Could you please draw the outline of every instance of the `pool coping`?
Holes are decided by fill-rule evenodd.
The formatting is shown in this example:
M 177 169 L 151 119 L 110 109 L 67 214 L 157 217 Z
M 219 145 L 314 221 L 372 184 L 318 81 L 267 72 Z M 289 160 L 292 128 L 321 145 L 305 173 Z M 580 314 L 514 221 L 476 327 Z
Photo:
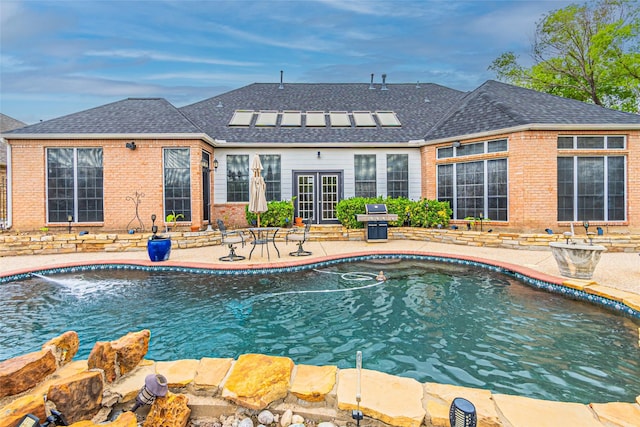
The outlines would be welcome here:
M 573 299 L 584 301 L 607 308 L 620 314 L 640 319 L 640 295 L 598 284 L 594 281 L 561 278 L 515 264 L 472 256 L 448 254 L 424 251 L 408 251 L 391 250 L 372 253 L 363 251 L 316 257 L 309 259 L 300 258 L 290 261 L 278 261 L 266 263 L 230 264 L 203 263 L 182 261 L 174 261 L 152 262 L 148 260 L 101 260 L 60 263 L 36 268 L 19 269 L 0 273 L 0 284 L 28 278 L 32 273 L 43 274 L 62 274 L 86 271 L 107 270 L 130 270 L 184 272 L 203 274 L 238 275 L 247 275 L 294 272 L 347 262 L 397 258 L 438 262 L 479 267 L 511 276 L 530 286 Z

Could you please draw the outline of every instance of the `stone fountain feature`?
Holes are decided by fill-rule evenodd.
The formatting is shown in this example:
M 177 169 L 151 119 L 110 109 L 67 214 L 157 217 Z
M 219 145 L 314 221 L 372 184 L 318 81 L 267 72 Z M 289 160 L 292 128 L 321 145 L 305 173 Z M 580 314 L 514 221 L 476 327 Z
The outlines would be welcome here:
M 558 265 L 561 275 L 567 277 L 581 279 L 591 279 L 594 271 L 601 257 L 602 252 L 606 251 L 606 247 L 599 245 L 593 245 L 592 240 L 588 232 L 588 223 L 585 223 L 585 228 L 589 239 L 589 243 L 576 243 L 571 240 L 573 233 L 570 232 L 564 233 L 566 243 L 558 242 L 550 242 L 549 245 L 553 255 Z

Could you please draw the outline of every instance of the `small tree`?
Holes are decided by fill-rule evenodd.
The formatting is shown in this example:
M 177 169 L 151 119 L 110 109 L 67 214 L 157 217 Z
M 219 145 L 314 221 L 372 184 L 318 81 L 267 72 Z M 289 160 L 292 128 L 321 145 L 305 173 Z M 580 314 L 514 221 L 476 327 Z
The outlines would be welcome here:
M 574 4 L 547 14 L 538 22 L 531 50 L 531 54 L 534 64 L 528 69 L 518 63 L 518 56 L 512 52 L 505 52 L 493 61 L 489 69 L 495 72 L 498 80 L 556 95 L 630 112 L 640 112 L 640 3 L 628 0 L 600 0 L 596 2 L 579 5 Z

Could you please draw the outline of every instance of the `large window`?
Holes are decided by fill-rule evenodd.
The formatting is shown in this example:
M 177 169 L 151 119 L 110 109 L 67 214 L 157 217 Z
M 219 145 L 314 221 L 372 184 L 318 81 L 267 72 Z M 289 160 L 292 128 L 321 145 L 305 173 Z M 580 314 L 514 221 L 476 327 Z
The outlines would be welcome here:
M 190 175 L 190 150 L 187 148 L 168 148 L 164 150 L 164 187 L 165 209 L 165 217 L 170 214 L 183 215 L 180 220 L 187 221 L 191 221 L 191 198 Z
M 593 152 L 582 156 L 562 155 L 557 159 L 558 221 L 624 221 L 626 217 L 626 175 L 625 166 L 626 158 L 622 155 L 614 155 L 610 150 L 618 150 L 626 148 L 626 138 L 622 135 L 564 135 L 557 138 L 557 147 L 560 151 L 565 150 L 589 150 Z
M 610 221 L 625 221 L 625 156 L 580 157 L 558 157 L 558 221 L 587 221 L 591 220 Z
M 70 215 L 73 221 L 80 222 L 103 222 L 103 152 L 101 148 L 48 148 L 47 153 L 47 196 L 48 222 L 67 222 Z
M 398 197 L 403 197 L 408 198 L 408 154 L 387 154 L 387 197 L 397 198 Z
M 449 202 L 453 210 L 453 219 L 463 219 L 467 217 L 477 217 L 481 214 L 486 218 L 499 221 L 506 221 L 508 218 L 507 159 L 496 159 L 471 162 L 439 165 L 437 170 L 438 188 L 438 200 Z
M 371 154 L 369 155 L 355 155 L 354 158 L 355 180 L 355 197 L 377 197 L 376 180 L 376 154 Z
M 267 201 L 277 201 L 281 200 L 281 155 L 260 155 L 260 159 L 263 167 L 262 175 L 266 185 L 266 197 Z
M 249 202 L 249 155 L 227 155 L 227 202 Z

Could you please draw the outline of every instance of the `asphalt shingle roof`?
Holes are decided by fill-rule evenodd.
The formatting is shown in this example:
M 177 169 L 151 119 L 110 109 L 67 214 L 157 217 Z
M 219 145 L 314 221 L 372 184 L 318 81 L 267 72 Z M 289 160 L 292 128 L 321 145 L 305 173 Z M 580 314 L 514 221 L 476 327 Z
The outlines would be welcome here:
M 178 109 L 163 98 L 131 98 L 3 133 L 7 137 L 23 135 L 92 134 L 98 135 L 111 134 L 205 134 L 214 139 L 235 143 L 346 143 L 350 144 L 399 143 L 422 139 L 430 141 L 504 129 L 530 124 L 573 124 L 577 126 L 589 124 L 640 124 L 640 115 L 622 112 L 493 81 L 487 81 L 475 90 L 467 93 L 434 84 L 387 84 L 388 90 L 382 90 L 379 83 L 372 90 L 369 84 L 309 84 L 289 83 L 280 88 L 278 83 L 255 83 Z M 228 125 L 236 110 L 321 111 L 328 113 L 332 111 L 394 111 L 401 123 L 400 127 L 314 127 L 259 126 L 237 127 Z
M 6 133 L 6 136 L 24 134 L 164 134 L 186 134 L 201 133 L 200 129 L 192 123 L 175 107 L 166 100 L 159 98 L 129 98 L 87 110 L 28 126 Z
M 640 115 L 622 112 L 582 102 L 490 80 L 468 94 L 434 127 L 426 134 L 425 139 L 430 140 L 467 135 L 529 124 L 573 124 L 577 125 L 594 124 L 640 124 Z
M 179 109 L 211 137 L 229 142 L 326 143 L 370 143 L 405 142 L 415 139 L 421 139 L 426 133 L 465 93 L 456 90 L 433 84 L 387 84 L 388 90 L 381 90 L 381 84 L 376 84 L 372 90 L 369 84 L 285 84 L 282 90 L 277 83 L 256 83 Z M 402 126 L 398 128 L 377 127 L 371 128 L 359 128 L 352 126 L 347 128 L 315 127 L 235 127 L 228 126 L 235 110 L 265 110 L 323 111 L 327 113 L 331 111 L 394 111 Z

